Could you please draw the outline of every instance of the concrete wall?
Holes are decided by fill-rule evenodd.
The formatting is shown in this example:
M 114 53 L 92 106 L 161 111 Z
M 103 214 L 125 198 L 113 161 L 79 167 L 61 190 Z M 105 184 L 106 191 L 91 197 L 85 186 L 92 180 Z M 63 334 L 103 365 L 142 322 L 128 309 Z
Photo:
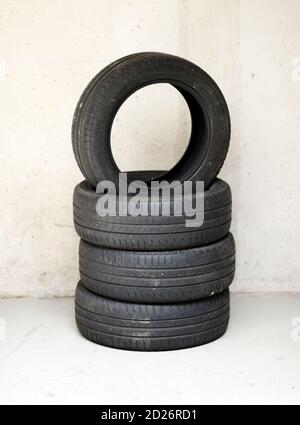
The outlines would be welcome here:
M 72 153 L 70 131 L 73 111 L 83 88 L 100 69 L 118 57 L 137 51 L 161 51 L 180 55 L 200 65 L 217 81 L 227 99 L 232 119 L 232 141 L 226 164 L 220 175 L 232 185 L 234 214 L 232 229 L 237 242 L 237 271 L 233 291 L 295 291 L 300 289 L 300 226 L 298 212 L 300 205 L 300 59 L 300 2 L 296 0 L 104 0 L 2 0 L 0 8 L 0 74 L 1 158 L 0 296 L 63 296 L 73 294 L 78 277 L 78 239 L 72 226 L 72 193 L 74 185 L 82 179 Z M 188 116 L 176 92 L 164 86 L 161 92 L 154 88 L 136 95 L 119 115 L 113 134 L 113 146 L 117 159 L 123 168 L 168 167 L 174 163 L 184 148 L 189 127 Z

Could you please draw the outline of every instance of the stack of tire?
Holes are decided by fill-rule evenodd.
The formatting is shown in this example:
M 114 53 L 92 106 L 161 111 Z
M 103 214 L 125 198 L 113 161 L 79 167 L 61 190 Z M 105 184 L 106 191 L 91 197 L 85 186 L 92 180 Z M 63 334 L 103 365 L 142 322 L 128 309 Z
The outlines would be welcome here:
M 75 187 L 74 194 L 74 222 L 76 230 L 81 239 L 79 249 L 80 277 L 75 296 L 76 305 L 75 310 L 77 326 L 82 335 L 95 343 L 116 348 L 148 351 L 177 349 L 201 345 L 221 337 L 226 331 L 229 320 L 229 286 L 233 280 L 235 269 L 235 246 L 233 237 L 229 232 L 231 221 L 231 193 L 229 185 L 216 177 L 221 168 L 227 153 L 230 137 L 230 119 L 226 102 L 219 88 L 209 75 L 193 63 L 178 57 L 162 53 L 146 52 L 131 55 L 116 61 L 97 74 L 84 91 L 79 101 L 74 115 L 72 131 L 73 150 L 79 166 L 86 180 Z M 113 120 L 122 103 L 137 90 L 153 83 L 169 83 L 179 90 L 189 106 L 192 123 L 191 138 L 187 149 L 180 161 L 169 171 L 128 172 L 128 181 L 143 180 L 149 185 L 152 180 L 184 183 L 188 181 L 204 181 L 204 221 L 200 227 L 186 227 L 187 216 L 175 216 L 172 206 L 176 201 L 174 194 L 172 200 L 170 217 L 162 214 L 162 199 L 158 197 L 156 206 L 159 212 L 158 216 L 125 216 L 118 213 L 113 216 L 100 216 L 97 212 L 97 203 L 103 194 L 96 192 L 97 184 L 104 180 L 112 182 L 118 187 L 120 172 L 112 156 L 110 144 L 110 134 Z M 145 197 L 145 203 L 150 201 Z

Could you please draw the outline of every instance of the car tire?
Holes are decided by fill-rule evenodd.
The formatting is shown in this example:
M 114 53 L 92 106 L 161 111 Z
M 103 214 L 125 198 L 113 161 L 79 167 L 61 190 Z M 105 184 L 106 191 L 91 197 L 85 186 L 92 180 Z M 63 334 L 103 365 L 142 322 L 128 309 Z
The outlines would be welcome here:
M 105 248 L 88 243 L 81 240 L 79 251 L 79 265 L 81 281 L 84 286 L 91 291 L 104 297 L 129 302 L 152 303 L 172 303 L 190 301 L 208 297 L 227 289 L 233 280 L 235 269 L 235 246 L 233 236 L 230 234 L 220 241 L 206 246 L 173 251 L 149 252 L 128 251 Z
M 182 58 L 168 54 L 152 52 L 144 52 L 135 54 L 119 59 L 95 76 L 84 92 L 79 101 L 74 114 L 72 130 L 72 140 L 74 153 L 79 166 L 87 181 L 95 188 L 100 181 L 109 180 L 118 185 L 118 176 L 120 171 L 113 158 L 110 142 L 110 137 L 113 120 L 118 110 L 128 97 L 140 88 L 157 83 L 168 83 L 174 86 L 184 97 L 190 110 L 192 123 L 192 130 L 189 144 L 183 156 L 173 168 L 159 178 L 163 180 L 183 182 L 187 180 L 204 181 L 205 189 L 211 185 L 221 168 L 226 156 L 229 145 L 230 135 L 230 118 L 228 108 L 222 92 L 210 76 L 196 65 Z
M 231 191 L 229 185 L 218 178 L 209 189 L 204 192 L 204 220 L 202 225 L 194 227 L 187 227 L 186 222 L 191 219 L 185 215 L 177 216 L 172 213 L 175 198 L 171 198 L 171 216 L 160 216 L 123 216 L 118 214 L 114 216 L 100 216 L 97 212 L 97 203 L 102 195 L 96 192 L 94 188 L 85 181 L 75 187 L 73 199 L 73 213 L 75 230 L 82 239 L 88 242 L 105 247 L 128 250 L 159 251 L 188 248 L 206 245 L 222 239 L 228 234 L 231 223 Z M 146 196 L 143 202 L 145 209 L 150 209 L 149 201 L 153 205 L 155 204 L 157 210 L 161 212 L 163 202 L 161 198 L 156 201 L 150 201 Z M 161 172 L 154 172 L 151 178 Z
M 150 351 L 176 350 L 206 344 L 222 336 L 226 331 L 229 320 L 229 291 L 226 290 L 219 294 L 205 299 L 185 303 L 165 304 L 143 304 L 127 303 L 108 299 L 92 293 L 79 283 L 76 290 L 75 300 L 76 304 L 75 311 L 77 327 L 84 337 L 98 344 L 110 347 L 129 350 Z

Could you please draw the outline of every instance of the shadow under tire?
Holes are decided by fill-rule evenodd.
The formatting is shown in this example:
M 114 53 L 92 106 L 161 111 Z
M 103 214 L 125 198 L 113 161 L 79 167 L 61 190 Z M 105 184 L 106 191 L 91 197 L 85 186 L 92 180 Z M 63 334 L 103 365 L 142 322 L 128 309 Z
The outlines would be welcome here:
M 129 350 L 146 351 L 154 351 L 173 350 L 203 345 L 219 338 L 226 332 L 229 320 L 229 291 L 225 290 L 221 293 L 205 299 L 191 302 L 172 304 L 140 304 L 121 302 L 102 297 L 89 291 L 79 282 L 76 290 L 75 299 L 76 304 L 75 313 L 77 326 L 81 334 L 86 338 L 98 344 L 110 347 Z

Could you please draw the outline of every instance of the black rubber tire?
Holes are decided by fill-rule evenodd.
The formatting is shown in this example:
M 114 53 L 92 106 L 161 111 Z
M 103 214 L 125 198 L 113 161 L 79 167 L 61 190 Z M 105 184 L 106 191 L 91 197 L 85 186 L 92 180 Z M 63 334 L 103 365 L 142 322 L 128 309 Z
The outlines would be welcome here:
M 232 282 L 235 270 L 235 246 L 233 237 L 230 233 L 226 238 L 218 242 L 202 247 L 173 251 L 149 252 L 143 252 L 109 249 L 90 244 L 81 240 L 79 251 L 79 263 L 81 282 L 89 290 L 105 297 L 122 301 L 148 303 L 172 303 L 190 301 L 208 297 L 227 289 Z
M 73 118 L 72 127 L 72 142 L 73 152 L 78 165 L 83 175 L 87 174 L 84 168 L 84 165 L 81 160 L 80 149 L 80 143 L 77 143 L 81 140 L 77 136 L 79 133 L 79 125 L 82 119 L 82 115 L 83 107 L 87 101 L 88 97 L 97 83 L 98 83 L 100 79 L 104 77 L 114 66 L 119 64 L 127 58 L 128 58 L 137 54 L 132 54 L 117 60 L 113 62 L 100 71 L 90 82 L 84 90 L 77 104 Z
M 75 309 L 76 323 L 81 334 L 86 338 L 98 344 L 110 347 L 129 350 L 152 351 L 173 350 L 202 345 L 210 342 L 222 336 L 226 331 L 229 320 L 229 291 L 226 290 L 219 294 L 205 299 L 191 302 L 172 304 L 140 304 L 120 302 L 96 295 L 86 289 L 80 282 L 77 287 L 75 297 L 76 305 Z
M 79 166 L 87 181 L 95 187 L 99 181 L 110 180 L 118 186 L 118 175 L 120 171 L 115 162 L 111 151 L 110 140 L 111 127 L 116 113 L 124 101 L 137 90 L 148 85 L 156 83 L 169 83 L 179 90 L 185 99 L 190 109 L 192 122 L 192 131 L 190 141 L 187 149 L 183 156 L 175 166 L 161 177 L 162 180 L 183 182 L 187 180 L 204 181 L 206 189 L 210 186 L 221 168 L 226 156 L 229 145 L 230 135 L 230 120 L 228 108 L 223 95 L 219 88 L 209 75 L 196 65 L 184 59 L 172 55 L 153 52 L 144 52 L 135 54 L 119 59 L 97 74 L 87 87 L 79 101 L 74 114 L 72 130 L 72 140 L 74 153 Z
M 85 181 L 76 186 L 74 191 L 73 202 L 74 225 L 77 233 L 83 240 L 100 246 L 118 249 L 156 251 L 179 249 L 206 245 L 224 238 L 229 232 L 231 221 L 231 191 L 229 185 L 218 178 L 211 187 L 204 192 L 204 223 L 198 227 L 186 227 L 187 216 L 139 216 L 135 217 L 129 216 L 108 216 L 102 217 L 97 214 L 96 205 L 101 194 L 97 194 L 94 188 Z M 161 208 L 161 200 L 158 200 L 158 208 Z M 153 174 L 159 174 L 159 171 L 153 171 Z M 148 199 L 144 200 L 148 205 Z

